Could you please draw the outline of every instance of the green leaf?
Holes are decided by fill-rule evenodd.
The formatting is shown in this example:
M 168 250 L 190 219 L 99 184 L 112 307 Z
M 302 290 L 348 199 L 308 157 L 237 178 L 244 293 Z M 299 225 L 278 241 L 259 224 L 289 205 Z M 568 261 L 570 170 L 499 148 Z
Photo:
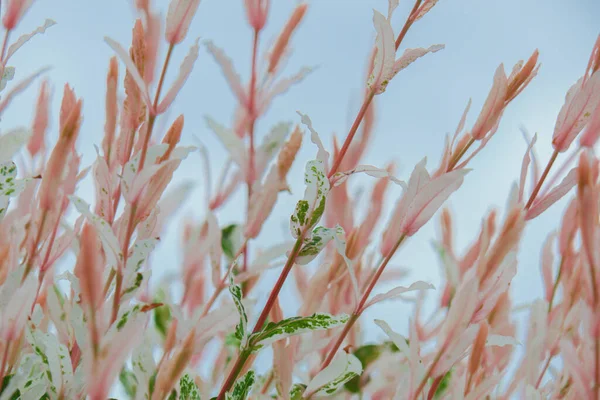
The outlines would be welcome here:
M 306 385 L 302 384 L 294 384 L 291 389 L 289 393 L 290 397 L 290 400 L 302 400 L 303 393 L 304 393 L 307 387 Z
M 334 328 L 344 324 L 350 318 L 345 313 L 338 316 L 334 316 L 324 313 L 317 313 L 306 317 L 291 317 L 278 322 L 270 322 L 262 330 L 251 337 L 251 341 L 252 345 L 264 346 L 288 337 L 302 334 L 307 332 L 325 330 Z
M 334 228 L 316 227 L 308 238 L 306 238 L 295 262 L 300 265 L 306 265 L 316 257 L 332 239 L 334 241 L 336 250 L 342 257 L 348 269 L 354 291 L 355 298 L 358 303 L 359 294 L 358 283 L 351 260 L 346 256 L 346 244 L 345 233 L 343 229 L 339 224 Z
M 370 364 L 378 359 L 385 349 L 385 345 L 371 344 L 367 344 L 369 345 L 364 345 L 356 349 L 353 354 L 360 360 L 363 370 Z M 360 385 L 361 379 L 358 375 L 345 384 L 345 389 L 352 393 L 359 393 L 361 384 Z
M 234 258 L 236 251 L 236 242 L 240 241 L 235 237 L 241 232 L 238 224 L 231 224 L 222 229 L 221 233 L 221 245 L 223 252 L 229 261 L 232 262 Z
M 154 323 L 157 329 L 163 338 L 165 338 L 167 333 L 169 324 L 172 318 L 170 308 L 168 305 L 164 305 L 157 307 L 153 310 Z M 163 290 L 159 290 L 156 297 L 154 301 L 156 303 L 164 303 L 166 299 L 166 295 Z
M 126 368 L 123 368 L 119 375 L 119 380 L 123 387 L 126 394 L 131 398 L 135 398 L 137 387 L 137 381 L 134 374 Z
M 394 343 L 390 341 L 386 341 L 382 344 L 369 344 L 361 346 L 354 351 L 353 353 L 360 361 L 364 370 L 372 363 L 376 361 L 380 356 L 386 352 L 396 353 L 400 351 Z M 352 379 L 345 384 L 345 389 L 352 393 L 359 393 L 361 388 L 361 379 L 364 383 L 365 379 L 357 376 Z M 368 377 L 366 379 L 368 382 Z
M 330 184 L 326 175 L 323 162 L 318 160 L 312 160 L 307 163 L 305 171 L 305 180 L 306 188 L 304 198 L 297 202 L 295 210 L 290 219 L 290 226 L 291 232 L 294 238 L 298 238 L 303 230 L 308 229 L 312 229 L 319 221 L 325 209 L 326 198 L 330 189 Z
M 201 400 L 200 392 L 197 386 L 194 381 L 189 374 L 184 374 L 181 378 L 179 383 L 180 389 L 180 395 L 179 400 Z
M 0 221 L 1 221 L 8 208 L 10 197 L 16 197 L 24 190 L 27 183 L 33 178 L 19 179 L 16 178 L 17 170 L 16 166 L 12 161 L 2 162 L 0 159 Z M 2 147 L 2 140 L 0 140 L 0 154 L 3 150 Z M 0 135 L 0 139 L 4 137 Z
M 233 301 L 237 309 L 240 316 L 240 322 L 236 326 L 235 332 L 235 336 L 240 342 L 240 346 L 245 346 L 247 338 L 247 331 L 248 319 L 242 300 L 243 295 L 241 287 L 233 283 L 233 277 L 230 273 L 229 279 L 230 281 L 229 290 L 232 296 Z
M 444 376 L 441 381 L 434 395 L 434 398 L 438 398 L 442 396 L 450 385 L 453 369 L 450 369 Z
M 123 312 L 120 317 L 116 323 L 116 327 L 119 332 L 127 323 L 130 319 L 131 318 L 136 316 L 138 315 L 141 309 L 141 305 L 136 305 L 131 309 Z
M 250 370 L 240 379 L 236 382 L 231 392 L 226 394 L 226 400 L 246 400 L 251 391 L 256 379 L 254 371 Z

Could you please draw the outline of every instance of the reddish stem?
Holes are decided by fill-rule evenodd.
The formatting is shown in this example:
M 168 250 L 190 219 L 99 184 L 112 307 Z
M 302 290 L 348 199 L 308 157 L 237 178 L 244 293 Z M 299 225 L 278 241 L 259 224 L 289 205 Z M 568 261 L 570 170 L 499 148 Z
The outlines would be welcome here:
M 556 160 L 559 152 L 555 149 L 543 173 L 535 187 L 525 207 L 526 211 L 530 208 L 539 192 L 543 184 L 549 173 L 552 166 Z
M 467 143 L 457 154 L 453 156 L 448 165 L 446 172 L 451 172 L 453 169 L 468 150 L 471 147 L 475 140 L 472 137 Z
M 135 227 L 134 221 L 137 209 L 137 201 L 131 204 L 131 209 L 125 239 L 122 250 L 123 254 L 123 260 L 116 272 L 116 283 L 111 320 L 112 324 L 116 319 L 119 311 L 122 287 L 123 275 L 123 270 L 126 266 L 128 258 L 129 246 Z M 170 44 L 165 59 L 159 80 L 152 108 L 149 112 L 148 126 L 146 130 L 139 163 L 138 172 L 142 171 L 145 163 L 148 146 L 156 118 L 156 111 L 158 104 L 168 65 L 174 48 L 174 44 Z
M 3 65 L 6 61 L 4 58 L 8 43 L 9 35 L 11 31 L 12 30 L 7 30 L 4 37 L 1 51 L 0 52 L 0 61 L 1 61 Z
M 247 220 L 250 213 L 252 190 L 252 186 L 255 180 L 255 156 L 254 133 L 256 118 L 255 102 L 256 80 L 256 65 L 259 36 L 259 31 L 255 29 L 253 39 L 253 49 L 251 67 L 251 74 L 248 107 L 248 113 L 250 114 L 249 135 L 249 156 L 247 176 Z M 242 271 L 246 271 L 248 266 L 248 246 L 246 246 L 244 250 L 244 259 Z
M 413 400 L 417 400 L 418 397 L 420 393 L 423 389 L 429 377 L 439 362 L 443 353 L 444 347 L 444 345 L 436 355 L 432 363 L 425 374 L 415 392 L 414 391 Z
M 261 330 L 271 310 L 286 279 L 294 264 L 294 262 L 302 246 L 304 236 L 306 232 L 302 232 L 302 234 L 298 237 L 279 278 L 272 290 L 270 295 L 253 329 L 252 333 L 256 333 Z M 246 349 L 239 354 L 235 364 L 220 390 L 217 400 L 223 400 L 226 392 L 231 388 L 237 378 L 238 375 L 243 368 L 246 361 L 251 353 Z
M 365 98 L 363 103 L 345 140 L 342 147 L 335 160 L 329 172 L 328 176 L 329 180 L 337 171 L 360 125 L 365 114 L 373 99 L 375 94 L 375 90 L 370 90 L 370 91 Z
M 408 30 L 414 21 L 414 17 L 420 5 L 422 0 L 416 0 L 416 1 L 402 29 L 395 42 L 395 49 L 397 50 L 401 44 Z
M 535 389 L 538 389 L 542 381 L 543 377 L 549 366 L 553 357 L 554 356 L 550 355 L 547 360 L 539 376 L 535 386 Z
M 403 233 L 394 246 L 382 262 L 371 279 L 368 286 L 364 292 L 352 315 L 346 323 L 343 330 L 338 337 L 334 345 L 329 352 L 327 357 L 321 366 L 321 370 L 327 367 L 331 362 L 339 349 L 343 343 L 345 338 L 364 310 L 364 306 L 368 299 L 377 282 L 381 276 L 389 262 L 406 237 Z
M 220 282 L 219 286 L 215 290 L 208 301 L 205 305 L 201 317 L 206 316 L 212 306 L 218 297 L 221 292 L 226 286 L 227 279 L 233 268 L 235 264 L 235 260 L 244 252 L 247 245 L 248 241 L 247 239 L 234 256 L 232 261 L 228 269 L 223 277 Z

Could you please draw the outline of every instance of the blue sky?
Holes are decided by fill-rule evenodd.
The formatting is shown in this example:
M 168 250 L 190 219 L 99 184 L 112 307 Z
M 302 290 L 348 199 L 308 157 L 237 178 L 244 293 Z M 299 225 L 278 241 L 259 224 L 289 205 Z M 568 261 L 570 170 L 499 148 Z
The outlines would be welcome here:
M 508 71 L 517 60 L 526 58 L 538 47 L 542 69 L 524 93 L 508 107 L 496 136 L 471 165 L 473 170 L 450 202 L 458 223 L 457 240 L 460 246 L 466 245 L 478 231 L 481 219 L 492 206 L 504 207 L 511 184 L 517 179 L 525 146 L 518 126 L 538 133 L 538 153 L 543 164 L 548 160 L 554 123 L 568 88 L 583 74 L 591 49 L 599 31 L 600 2 L 596 0 L 506 0 L 500 1 L 440 0 L 437 6 L 411 29 L 404 42 L 406 47 L 423 47 L 444 42 L 446 49 L 422 59 L 400 73 L 377 100 L 377 122 L 374 138 L 367 152 L 366 162 L 380 166 L 392 159 L 399 164 L 398 176 L 405 180 L 415 164 L 426 155 L 431 169 L 438 164 L 445 134 L 454 130 L 469 98 L 474 101 L 466 125 L 472 126 L 490 87 L 494 70 L 502 62 Z M 295 110 L 308 114 L 329 148 L 332 133 L 344 136 L 358 108 L 366 63 L 375 35 L 372 23 L 372 8 L 387 12 L 386 0 L 311 0 L 306 18 L 293 40 L 294 53 L 285 71 L 290 75 L 304 66 L 319 66 L 304 82 L 276 100 L 266 117 L 258 123 L 258 136 L 264 135 L 278 121 L 300 122 Z M 57 116 L 63 84 L 68 81 L 84 101 L 84 120 L 78 146 L 88 166 L 95 155 L 93 145 L 101 142 L 104 122 L 105 77 L 111 50 L 102 40 L 106 35 L 129 47 L 134 11 L 129 1 L 38 0 L 17 30 L 24 33 L 42 24 L 45 18 L 53 18 L 58 24 L 30 42 L 11 60 L 19 79 L 46 64 L 54 67 L 48 74 L 54 88 L 53 115 Z M 234 99 L 214 61 L 202 47 L 192 75 L 168 115 L 158 125 L 170 124 L 180 112 L 186 116 L 182 142 L 192 145 L 196 134 L 209 149 L 215 175 L 225 159 L 224 149 L 204 124 L 205 113 L 224 123 L 231 123 Z M 173 64 L 167 75 L 167 83 L 175 76 L 178 66 L 195 38 L 210 39 L 230 56 L 244 81 L 249 75 L 251 32 L 246 22 L 241 0 L 203 0 L 185 42 L 176 48 Z M 519 257 L 519 270 L 511 288 L 517 303 L 525 303 L 540 295 L 539 255 L 546 233 L 555 228 L 562 211 L 562 203 L 528 225 Z M 393 263 L 410 268 L 410 280 L 427 280 L 439 287 L 439 265 L 430 243 L 438 231 L 435 221 L 420 231 L 398 254 Z M 293 195 L 283 196 L 258 243 L 267 244 L 281 240 L 287 218 L 302 191 L 303 162 L 315 156 L 315 148 L 306 144 L 291 175 Z M 193 155 L 185 161 L 177 175 L 177 180 L 193 180 L 198 187 L 184 209 L 200 217 L 205 206 L 200 158 Z M 4 130 L 30 122 L 37 89 L 37 83 L 7 109 L 0 126 Z M 155 257 L 154 266 L 162 271 L 177 268 L 179 223 L 171 224 Z M 265 49 L 277 35 L 296 1 L 272 1 L 271 13 L 260 48 Z M 405 327 L 407 307 L 397 304 L 379 306 L 363 319 L 382 318 L 398 329 Z M 219 216 L 221 223 L 240 221 L 245 199 L 242 192 Z M 412 3 L 402 0 L 392 20 L 397 33 Z M 91 201 L 93 194 L 90 182 L 81 186 L 81 196 Z M 294 312 L 290 285 L 285 289 L 287 312 Z M 366 329 L 368 338 L 380 337 L 378 330 Z M 370 184 L 367 178 L 360 177 L 357 184 Z M 167 1 L 154 1 L 166 10 Z M 401 193 L 395 188 L 391 201 Z M 265 285 L 274 277 L 268 275 Z

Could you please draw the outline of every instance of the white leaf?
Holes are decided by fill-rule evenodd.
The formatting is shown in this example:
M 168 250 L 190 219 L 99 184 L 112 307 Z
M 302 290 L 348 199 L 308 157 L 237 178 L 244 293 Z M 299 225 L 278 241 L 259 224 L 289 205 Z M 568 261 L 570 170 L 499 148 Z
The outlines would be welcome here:
M 308 116 L 297 111 L 297 112 L 301 117 L 301 123 L 305 125 L 309 129 L 311 133 L 311 141 L 318 147 L 317 160 L 322 161 L 326 169 L 327 167 L 329 158 L 329 154 L 325 149 L 318 133 L 313 129 L 312 122 Z
M 116 267 L 123 257 L 123 255 L 120 249 L 119 242 L 110 225 L 105 220 L 91 212 L 87 203 L 82 199 L 76 196 L 72 195 L 68 197 L 78 211 L 87 218 L 88 222 L 94 226 L 99 237 L 100 237 L 107 259 L 107 264 L 112 267 Z
M 214 132 L 225 147 L 233 161 L 236 162 L 241 169 L 246 169 L 247 167 L 245 146 L 242 140 L 231 130 L 226 128 L 209 117 L 205 117 L 208 126 Z
M 353 174 L 362 172 L 372 177 L 379 178 L 386 178 L 406 189 L 406 183 L 393 176 L 390 172 L 384 169 L 380 168 L 370 165 L 359 165 L 351 170 L 343 172 L 336 173 L 333 179 L 334 181 L 334 188 L 340 185 L 347 180 L 349 176 Z
M 247 101 L 246 93 L 242 85 L 241 80 L 234 68 L 231 59 L 225 54 L 223 50 L 214 45 L 211 41 L 206 41 L 205 44 L 209 52 L 215 59 L 215 60 L 219 65 L 231 89 L 238 99 L 241 105 L 246 105 Z
M 303 200 L 298 201 L 294 212 L 290 219 L 290 226 L 291 232 L 294 238 L 298 238 L 304 229 L 310 229 L 318 223 L 325 209 L 326 198 L 330 189 L 330 183 L 326 176 L 323 162 L 318 160 L 313 160 L 306 163 L 305 174 L 305 180 L 306 188 Z
M 384 332 L 392 341 L 404 354 L 407 358 L 410 357 L 410 350 L 406 338 L 399 334 L 393 331 L 389 325 L 385 321 L 376 319 L 374 321 L 376 325 L 378 325 Z
M 334 393 L 346 382 L 362 373 L 362 365 L 359 359 L 353 355 L 342 351 L 334 359 L 331 363 L 314 377 L 308 385 L 304 394 L 304 399 L 313 394 L 322 395 L 330 395 Z
M 411 284 L 408 288 L 400 286 L 393 289 L 385 293 L 376 295 L 368 302 L 367 302 L 363 308 L 363 310 L 379 302 L 398 297 L 407 292 L 413 291 L 435 289 L 433 285 L 422 281 L 418 281 Z
M 522 344 L 513 337 L 494 334 L 489 335 L 486 341 L 486 346 L 496 346 L 500 347 L 509 346 L 517 346 Z
M 31 134 L 31 131 L 22 127 L 12 130 L 0 136 L 0 164 L 11 161 L 14 156 L 27 142 Z
M 33 37 L 38 34 L 43 34 L 46 30 L 48 28 L 56 24 L 56 22 L 51 19 L 46 19 L 43 25 L 40 26 L 33 31 L 27 34 L 20 36 L 14 43 L 9 46 L 6 58 L 7 59 L 11 58 L 14 53 L 27 42 Z
M 129 54 L 119 43 L 108 37 L 104 37 L 105 41 L 125 64 L 127 70 L 131 75 L 139 89 L 146 104 L 149 108 L 151 104 L 146 88 L 146 85 L 136 66 L 131 58 Z
M 160 114 L 166 111 L 172 103 L 183 86 L 191 73 L 199 52 L 198 39 L 190 49 L 188 54 L 183 61 L 180 67 L 179 74 L 169 90 L 159 104 L 156 112 Z
M 394 35 L 390 22 L 380 13 L 374 10 L 373 21 L 377 33 L 376 42 L 376 53 L 372 73 L 369 78 L 368 83 L 368 87 L 375 91 L 376 95 L 384 92 L 390 80 L 393 76 L 393 71 L 396 51 Z

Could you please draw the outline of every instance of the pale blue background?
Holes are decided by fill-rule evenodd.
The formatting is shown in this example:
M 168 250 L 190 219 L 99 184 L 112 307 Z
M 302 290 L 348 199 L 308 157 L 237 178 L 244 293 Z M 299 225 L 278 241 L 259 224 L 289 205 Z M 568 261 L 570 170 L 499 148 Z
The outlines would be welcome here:
M 446 49 L 420 60 L 400 74 L 377 100 L 377 122 L 375 136 L 367 153 L 366 162 L 381 166 L 392 158 L 399 163 L 398 177 L 406 180 L 414 164 L 427 155 L 430 169 L 437 166 L 445 133 L 453 131 L 470 96 L 474 100 L 466 127 L 473 124 L 490 87 L 495 67 L 503 62 L 508 73 L 517 60 L 527 58 L 536 47 L 540 50 L 541 71 L 524 93 L 508 107 L 497 135 L 471 165 L 473 170 L 451 202 L 458 225 L 457 240 L 462 249 L 478 232 L 481 219 L 491 205 L 504 207 L 511 184 L 517 179 L 525 146 L 518 126 L 539 133 L 538 152 L 542 164 L 547 162 L 555 119 L 568 88 L 584 73 L 592 46 L 599 32 L 600 0 L 506 0 L 500 1 L 440 0 L 438 5 L 411 29 L 402 47 L 425 47 L 437 43 L 446 43 Z M 344 136 L 360 103 L 366 59 L 373 43 L 372 8 L 386 13 L 387 1 L 323 0 L 311 2 L 305 21 L 293 40 L 295 52 L 286 70 L 289 75 L 306 65 L 320 65 L 306 81 L 275 101 L 267 116 L 258 123 L 259 138 L 275 123 L 282 120 L 299 122 L 296 109 L 308 114 L 330 149 L 332 132 Z M 43 65 L 54 66 L 50 74 L 55 94 L 53 102 L 53 122 L 56 127 L 61 88 L 67 81 L 84 100 L 84 120 L 78 146 L 88 166 L 96 155 L 92 144 L 99 144 L 103 135 L 105 78 L 111 50 L 102 40 L 106 34 L 129 48 L 134 12 L 129 1 L 117 0 L 41 1 L 37 2 L 19 27 L 19 32 L 28 32 L 50 17 L 59 23 L 24 47 L 9 64 L 16 66 L 17 80 Z M 202 117 L 206 113 L 229 125 L 233 111 L 233 97 L 213 60 L 203 47 L 192 75 L 174 105 L 172 113 L 157 124 L 162 128 L 180 113 L 185 113 L 184 143 L 193 145 L 195 134 L 209 147 L 214 175 L 226 157 L 222 146 L 206 128 Z M 240 0 L 205 0 L 201 4 L 186 41 L 176 49 L 166 84 L 175 76 L 180 62 L 195 38 L 211 39 L 229 55 L 245 81 L 249 74 L 251 35 Z M 538 258 L 545 235 L 557 226 L 563 203 L 529 224 L 521 249 L 519 271 L 511 286 L 516 304 L 525 304 L 541 294 Z M 437 220 L 427 225 L 400 251 L 393 263 L 411 268 L 410 280 L 427 280 L 439 287 L 439 264 L 429 242 L 437 233 Z M 297 163 L 290 179 L 295 194 L 284 195 L 259 242 L 265 244 L 281 241 L 289 212 L 303 191 L 301 176 L 303 165 Z M 198 187 L 186 208 L 199 218 L 205 206 L 200 159 L 195 155 L 185 161 L 176 178 L 194 180 Z M 38 83 L 9 107 L 0 126 L 5 129 L 31 121 Z M 173 223 L 154 259 L 154 268 L 164 270 L 178 268 L 179 223 Z M 261 49 L 272 43 L 294 6 L 296 1 L 272 1 L 270 19 L 263 37 Z M 362 319 L 385 318 L 395 329 L 404 330 L 409 308 L 395 303 L 376 308 Z M 241 220 L 246 196 L 242 192 L 219 216 L 221 223 Z M 392 22 L 397 33 L 412 2 L 402 0 Z M 287 314 L 295 312 L 291 285 L 284 291 Z M 303 162 L 314 156 L 316 150 L 307 141 L 300 158 Z M 82 196 L 91 201 L 93 194 L 90 182 L 81 187 Z M 377 329 L 367 329 L 367 337 L 373 339 L 381 336 Z M 166 11 L 167 1 L 154 1 Z M 370 185 L 367 177 L 356 182 Z M 394 187 L 393 200 L 401 193 Z M 125 70 L 120 64 L 120 80 Z

